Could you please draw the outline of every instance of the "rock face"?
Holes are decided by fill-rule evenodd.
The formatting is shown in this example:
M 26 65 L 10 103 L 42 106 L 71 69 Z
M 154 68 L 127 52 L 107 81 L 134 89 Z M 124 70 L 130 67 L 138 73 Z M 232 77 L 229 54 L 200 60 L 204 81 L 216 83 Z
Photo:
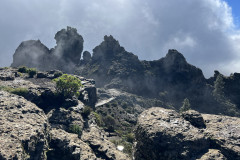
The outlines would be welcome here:
M 22 97 L 15 95 L 2 91 L 0 91 L 0 116 L 1 114 L 0 121 L 0 149 L 1 147 L 0 154 L 0 160 L 17 159 L 32 159 L 41 160 L 47 158 L 45 154 L 48 148 L 48 144 L 47 142 L 49 126 L 48 123 L 47 118 L 43 111 L 34 104 L 26 100 Z
M 206 128 L 204 129 L 193 126 L 190 122 L 186 120 L 179 114 L 175 111 L 161 108 L 152 108 L 145 111 L 139 116 L 137 125 L 135 133 L 136 137 L 135 159 L 139 160 L 144 159 L 160 160 L 161 159 L 211 159 L 211 157 L 215 157 L 217 159 L 225 159 L 224 156 L 228 159 L 240 159 L 239 135 L 240 131 L 240 127 L 235 124 L 240 124 L 240 119 L 231 117 L 223 116 L 210 115 L 204 114 L 202 116 L 206 124 Z M 191 114 L 193 117 L 188 119 L 192 122 L 196 114 Z M 189 117 L 191 115 L 188 113 Z
M 24 66 L 39 68 L 45 70 L 47 66 L 47 68 L 51 68 L 52 67 L 51 65 L 53 60 L 53 56 L 51 55 L 50 51 L 46 46 L 42 44 L 40 40 L 28 40 L 30 41 L 26 41 L 22 42 L 16 50 L 13 56 L 13 62 L 11 66 L 13 67 Z M 48 66 L 45 65 L 48 64 Z
M 55 38 L 57 45 L 54 49 L 49 49 L 38 40 L 37 41 L 33 40 L 22 42 L 16 50 L 13 57 L 13 62 L 10 66 L 14 67 L 24 66 L 36 68 L 40 70 L 46 70 L 57 69 L 68 72 L 68 73 L 72 73 L 73 68 L 80 62 L 81 55 L 83 48 L 83 40 L 82 36 L 78 34 L 76 29 L 75 28 L 67 27 L 67 29 L 61 29 L 63 30 L 57 32 L 55 36 Z
M 82 51 L 83 49 L 83 41 L 84 43 L 82 36 L 78 34 L 76 29 L 75 28 L 67 27 L 67 29 L 62 29 L 62 30 L 57 32 L 55 36 L 55 41 L 56 39 L 57 46 L 55 47 L 54 54 L 62 60 L 64 60 L 67 64 L 70 63 L 78 64 L 80 60 Z

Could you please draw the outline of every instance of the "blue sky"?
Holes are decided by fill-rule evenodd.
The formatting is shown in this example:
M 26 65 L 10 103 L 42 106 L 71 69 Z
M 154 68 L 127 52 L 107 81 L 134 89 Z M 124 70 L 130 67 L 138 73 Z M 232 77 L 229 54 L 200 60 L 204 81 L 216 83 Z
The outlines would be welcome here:
M 32 39 L 39 40 L 49 48 L 53 48 L 56 44 L 54 37 L 55 33 L 63 28 L 70 26 L 76 28 L 83 37 L 84 41 L 84 49 L 92 53 L 92 49 L 101 43 L 105 35 L 113 35 L 126 50 L 135 54 L 142 60 L 156 60 L 165 56 L 169 49 L 176 49 L 183 54 L 188 62 L 202 69 L 205 76 L 209 77 L 214 74 L 214 70 L 218 70 L 225 75 L 236 72 L 240 72 L 240 0 L 148 0 L 82 0 L 23 0 L 19 1 L 13 0 L 0 0 L 0 67 L 6 66 L 10 66 L 14 52 L 21 42 Z
M 226 0 L 227 3 L 231 6 L 234 19 L 234 22 L 239 29 L 240 27 L 240 0 Z

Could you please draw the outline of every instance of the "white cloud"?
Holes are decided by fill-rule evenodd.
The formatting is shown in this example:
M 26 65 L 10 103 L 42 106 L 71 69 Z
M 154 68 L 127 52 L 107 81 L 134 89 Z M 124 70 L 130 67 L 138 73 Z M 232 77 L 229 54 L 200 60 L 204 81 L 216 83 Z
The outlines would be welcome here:
M 174 48 L 183 53 L 187 60 L 194 65 L 200 67 L 207 76 L 212 75 L 215 69 L 226 74 L 240 70 L 240 59 L 239 52 L 240 32 L 236 30 L 230 8 L 224 0 L 183 0 L 179 1 L 173 0 L 152 0 L 148 1 L 142 0 L 103 0 L 99 1 L 95 0 L 90 0 L 86 1 L 82 0 L 44 0 L 40 1 L 36 0 L 29 1 L 25 0 L 18 1 L 10 0 L 2 0 L 0 7 L 0 50 L 0 66 L 10 65 L 14 51 L 21 41 L 29 39 L 39 39 L 49 47 L 55 46 L 54 34 L 59 30 L 68 26 L 76 27 L 85 40 L 84 48 L 90 51 L 103 40 L 103 36 L 111 34 L 128 50 L 138 55 L 140 59 L 145 59 L 149 60 L 158 59 L 165 55 L 169 48 Z

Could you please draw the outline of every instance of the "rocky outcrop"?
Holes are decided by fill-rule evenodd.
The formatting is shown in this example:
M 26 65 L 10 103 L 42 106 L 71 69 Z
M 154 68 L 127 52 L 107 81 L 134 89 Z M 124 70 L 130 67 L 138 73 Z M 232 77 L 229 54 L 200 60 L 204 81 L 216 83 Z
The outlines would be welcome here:
M 86 51 L 84 51 L 83 54 L 83 61 L 84 63 L 88 63 L 91 59 L 91 55 L 90 52 Z
M 57 46 L 55 48 L 54 53 L 58 58 L 62 60 L 67 64 L 71 63 L 76 64 L 78 64 L 80 60 L 82 51 L 83 49 L 83 41 L 84 43 L 82 36 L 77 33 L 77 29 L 69 27 L 66 28 L 68 29 L 62 29 L 62 30 L 57 32 L 55 36 L 55 38 Z
M 52 68 L 52 65 L 51 65 L 54 58 L 49 49 L 43 44 L 42 44 L 40 40 L 28 40 L 30 41 L 26 41 L 22 42 L 16 50 L 13 56 L 13 62 L 11 65 L 12 67 L 25 66 L 31 67 L 40 68 L 44 70 L 47 68 Z M 45 65 L 48 64 L 47 66 Z
M 94 107 L 97 101 L 97 93 L 95 85 L 95 81 L 92 79 L 87 79 L 83 77 L 75 76 L 80 79 L 82 83 L 83 87 L 79 89 L 80 94 L 79 97 L 70 99 L 64 99 L 58 96 L 56 96 L 55 83 L 53 83 L 52 79 L 56 78 L 61 75 L 58 70 L 54 70 L 46 72 L 41 72 L 37 73 L 37 76 L 33 78 L 29 78 L 27 73 L 19 73 L 17 69 L 13 68 L 9 68 L 0 70 L 0 75 L 2 75 L 2 81 L 0 77 L 0 86 L 7 87 L 11 89 L 24 88 L 27 92 L 23 96 L 29 101 L 34 103 L 45 111 L 49 111 L 54 108 L 63 107 L 68 108 L 74 106 L 80 105 L 83 103 L 86 105 Z
M 63 159 L 80 160 L 93 160 L 97 159 L 97 158 L 93 151 L 89 146 L 89 145 L 84 142 L 80 139 L 79 139 L 77 134 L 72 134 L 60 129 L 52 129 L 50 133 L 51 137 L 50 148 L 51 150 L 47 153 L 48 159 L 56 159 L 61 160 L 59 159 L 65 160 Z
M 47 158 L 45 153 L 47 152 L 48 146 L 47 139 L 48 141 L 48 133 L 49 127 L 48 123 L 47 118 L 43 111 L 34 104 L 28 101 L 22 97 L 15 95 L 2 91 L 0 91 L 0 143 L 0 160 L 17 159 L 32 159 L 41 160 Z
M 45 45 L 40 42 L 40 40 L 31 40 L 22 42 L 16 50 L 13 56 L 13 62 L 10 66 L 14 67 L 24 66 L 36 68 L 40 70 L 44 70 L 59 69 L 63 71 L 65 71 L 69 73 L 72 73 L 73 68 L 80 62 L 81 55 L 83 48 L 83 40 L 82 36 L 78 34 L 76 29 L 75 28 L 67 27 L 67 29 L 61 29 L 63 30 L 57 32 L 55 36 L 55 38 L 57 45 L 56 47 L 52 49 L 48 49 Z
M 88 143 L 98 158 L 102 159 L 115 160 L 129 160 L 130 158 L 125 154 L 120 151 L 117 150 L 115 145 L 109 141 L 108 140 L 106 134 L 102 131 L 94 124 L 90 124 L 90 125 L 89 129 L 85 132 L 83 132 L 82 139 L 84 142 Z
M 138 121 L 135 132 L 136 138 L 135 158 L 139 160 L 144 159 L 158 160 L 163 159 L 211 159 L 211 157 L 215 157 L 217 159 L 224 159 L 225 156 L 228 159 L 239 159 L 240 155 L 239 138 L 240 128 L 238 124 L 240 123 L 240 119 L 231 117 L 223 116 L 210 115 L 204 114 L 202 116 L 206 124 L 206 128 L 204 130 L 200 125 L 199 129 L 193 122 L 197 120 L 196 118 L 196 113 L 192 114 L 193 110 L 187 113 L 188 120 L 184 119 L 180 114 L 175 111 L 161 108 L 152 108 L 145 111 L 139 116 Z M 194 125 L 190 124 L 191 121 Z
M 229 159 L 240 159 L 240 124 L 240 119 L 235 117 L 223 116 L 206 114 L 202 114 L 204 120 L 206 125 L 205 134 L 211 139 L 212 145 L 215 148 L 221 150 L 222 154 L 223 154 Z
M 96 125 L 96 120 L 94 114 L 89 117 L 84 111 L 85 105 L 89 105 L 94 109 L 97 98 L 95 85 L 95 81 L 91 79 L 87 79 L 83 77 L 75 76 L 81 80 L 83 87 L 79 90 L 80 94 L 79 99 L 70 98 L 64 100 L 56 99 L 55 86 L 52 79 L 60 75 L 59 71 L 39 72 L 35 77 L 31 78 L 25 73 L 17 73 L 18 69 L 12 68 L 0 69 L 0 74 L 3 77 L 11 76 L 11 79 L 5 78 L 0 79 L 0 149 L 0 160 L 15 159 L 40 159 L 105 159 L 124 160 L 129 158 L 125 153 L 118 151 L 116 147 L 108 138 L 107 133 Z M 17 90 L 19 92 L 12 92 Z M 15 95 L 17 94 L 22 96 Z
M 227 160 L 227 158 L 221 153 L 222 152 L 216 149 L 209 149 L 208 152 L 203 155 L 199 158 L 196 160 Z
M 186 111 L 182 113 L 181 114 L 181 115 L 185 120 L 190 122 L 191 124 L 192 125 L 198 128 L 206 128 L 206 126 L 204 120 L 202 116 L 199 112 L 193 110 L 190 110 Z

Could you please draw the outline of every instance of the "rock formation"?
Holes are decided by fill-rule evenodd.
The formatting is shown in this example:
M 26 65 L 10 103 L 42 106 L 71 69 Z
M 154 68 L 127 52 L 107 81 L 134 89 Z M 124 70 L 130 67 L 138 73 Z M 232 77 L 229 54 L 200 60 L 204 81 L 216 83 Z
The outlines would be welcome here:
M 22 97 L 16 95 L 10 94 L 4 91 L 0 91 L 0 121 L 1 119 L 0 126 L 0 158 L 1 160 L 14 159 L 35 159 L 39 160 L 42 159 L 46 159 L 45 153 L 47 152 L 48 146 L 47 140 L 49 136 L 49 127 L 48 123 L 47 118 L 43 111 L 34 104 L 28 101 Z
M 155 160 L 168 159 L 211 159 L 212 156 L 216 159 L 240 159 L 239 135 L 240 131 L 240 126 L 236 124 L 240 124 L 240 119 L 232 117 L 203 114 L 202 115 L 206 128 L 202 128 L 202 126 L 192 122 L 196 120 L 196 115 L 200 116 L 200 114 L 195 111 L 191 111 L 181 115 L 173 110 L 158 108 L 152 108 L 145 111 L 139 116 L 135 132 L 136 134 L 135 158 L 138 160 L 149 159 Z M 201 125 L 203 122 L 201 119 Z
M 83 87 L 79 91 L 80 95 L 77 99 L 73 97 L 64 100 L 58 99 L 55 93 L 55 85 L 52 79 L 56 78 L 59 71 L 38 72 L 33 78 L 29 78 L 28 73 L 19 73 L 18 69 L 10 68 L 2 69 L 1 67 L 0 72 L 0 103 L 0 155 L 0 160 L 15 159 L 20 159 L 18 160 L 29 159 L 43 160 L 50 159 L 68 159 L 79 160 L 96 159 L 125 160 L 130 159 L 128 155 L 118 150 L 114 144 L 109 139 L 108 135 L 103 129 L 98 127 L 93 113 L 87 116 L 84 110 L 90 104 L 93 110 L 97 99 L 95 82 L 91 79 L 75 76 L 81 80 Z
M 115 88 L 120 90 L 149 98 L 155 98 L 172 104 L 176 109 L 180 108 L 184 99 L 188 98 L 193 109 L 206 113 L 225 114 L 225 115 L 240 116 L 240 107 L 239 96 L 240 90 L 239 85 L 239 75 L 236 73 L 228 77 L 223 77 L 224 88 L 222 96 L 224 99 L 213 93 L 216 88 L 215 84 L 220 73 L 216 71 L 215 76 L 209 79 L 205 79 L 204 75 L 200 69 L 188 63 L 182 54 L 173 48 L 169 50 L 165 57 L 152 61 L 140 61 L 137 56 L 132 53 L 126 51 L 113 36 L 104 36 L 104 41 L 94 48 L 92 53 L 85 51 L 81 60 L 81 53 L 83 49 L 83 40 L 82 36 L 78 34 L 76 29 L 69 27 L 56 33 L 55 37 L 57 45 L 54 49 L 49 49 L 43 45 L 40 41 L 27 41 L 22 43 L 15 52 L 12 66 L 16 67 L 21 65 L 25 65 L 29 67 L 35 67 L 41 70 L 48 70 L 57 69 L 69 73 L 73 73 L 87 78 L 96 79 L 96 87 L 103 87 L 109 89 Z M 88 97 L 85 97 L 85 101 L 87 102 Z
M 66 72 L 71 73 L 72 69 L 80 62 L 81 55 L 83 48 L 83 41 L 84 43 L 82 36 L 78 34 L 76 29 L 75 28 L 67 27 L 67 29 L 61 29 L 63 30 L 57 32 L 55 36 L 56 44 L 55 48 L 49 50 L 49 49 L 38 40 L 38 41 L 33 40 L 22 42 L 16 50 L 13 57 L 13 62 L 10 66 L 14 67 L 24 66 L 36 68 L 40 70 L 45 70 L 58 69 Z

